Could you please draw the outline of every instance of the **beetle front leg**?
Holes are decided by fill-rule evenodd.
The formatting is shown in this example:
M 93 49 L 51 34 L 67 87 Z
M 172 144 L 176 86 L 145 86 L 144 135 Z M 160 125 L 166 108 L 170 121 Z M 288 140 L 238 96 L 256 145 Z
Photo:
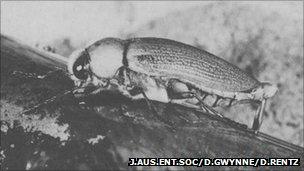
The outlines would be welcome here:
M 119 84 L 126 85 L 132 84 L 131 83 L 130 79 L 131 81 L 129 74 L 130 76 L 130 71 L 127 67 L 123 66 L 119 68 L 114 75 L 114 79 L 115 78 L 118 80 Z

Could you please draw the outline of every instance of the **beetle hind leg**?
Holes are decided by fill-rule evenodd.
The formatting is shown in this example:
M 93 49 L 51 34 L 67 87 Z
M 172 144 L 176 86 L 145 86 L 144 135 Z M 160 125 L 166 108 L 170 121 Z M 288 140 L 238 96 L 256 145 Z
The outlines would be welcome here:
M 190 91 L 188 87 L 185 83 L 178 81 L 180 80 L 173 79 L 169 81 L 168 90 L 168 95 L 171 100 L 171 102 L 176 102 L 176 100 L 185 99 L 189 99 L 194 98 L 198 100 L 199 104 L 199 108 L 204 110 L 205 112 L 222 117 L 223 117 L 223 115 L 219 113 L 211 107 L 204 103 L 203 98 L 204 98 L 208 95 L 204 95 L 204 96 L 202 99 L 198 93 L 194 91 Z M 192 105 L 194 104 L 190 104 L 186 102 L 187 103 L 186 106 L 194 106 Z M 194 105 L 195 106 L 197 106 L 198 105 Z
M 253 123 L 252 128 L 256 133 L 258 132 L 262 123 L 263 119 L 264 110 L 266 105 L 266 99 L 263 99 L 261 102 L 261 103 L 258 108 L 256 115 L 255 115 Z

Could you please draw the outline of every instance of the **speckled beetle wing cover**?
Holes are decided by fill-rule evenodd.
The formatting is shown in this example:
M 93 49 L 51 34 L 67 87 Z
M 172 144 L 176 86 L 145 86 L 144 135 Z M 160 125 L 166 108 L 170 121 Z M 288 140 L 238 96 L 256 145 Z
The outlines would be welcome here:
M 129 68 L 132 70 L 155 76 L 165 76 L 179 79 L 182 81 L 192 84 L 201 88 L 205 87 L 227 92 L 244 91 L 254 88 L 259 82 L 247 74 L 237 67 L 218 57 L 200 49 L 178 42 L 172 40 L 155 38 L 137 38 L 133 39 L 129 39 L 130 43 L 128 48 L 127 57 L 129 64 Z

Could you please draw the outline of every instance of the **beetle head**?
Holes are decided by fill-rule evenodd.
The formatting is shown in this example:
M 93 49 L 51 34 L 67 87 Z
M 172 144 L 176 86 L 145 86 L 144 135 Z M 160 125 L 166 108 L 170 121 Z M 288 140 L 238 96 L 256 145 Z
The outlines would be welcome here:
M 278 87 L 275 85 L 265 82 L 264 82 L 259 85 L 259 86 L 255 88 L 251 91 L 251 95 L 253 95 L 253 99 L 258 100 L 266 99 L 270 98 L 274 96 L 278 90 Z
M 77 86 L 84 87 L 90 85 L 96 86 L 101 87 L 99 86 L 105 87 L 104 86 L 108 85 L 108 80 L 114 76 L 119 67 L 123 65 L 122 61 L 123 59 L 123 54 L 124 48 L 123 41 L 119 39 L 113 38 L 106 38 L 96 42 L 84 49 L 78 50 L 72 53 L 69 59 L 68 68 L 72 78 Z

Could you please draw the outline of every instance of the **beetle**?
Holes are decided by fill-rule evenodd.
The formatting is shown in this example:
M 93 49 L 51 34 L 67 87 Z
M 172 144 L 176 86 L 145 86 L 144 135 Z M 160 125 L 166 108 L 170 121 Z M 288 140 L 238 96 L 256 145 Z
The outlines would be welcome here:
M 279 89 L 274 85 L 266 82 L 261 82 L 234 65 L 210 53 L 196 47 L 172 40 L 162 38 L 144 37 L 124 40 L 116 38 L 106 38 L 99 40 L 85 48 L 76 51 L 69 57 L 68 69 L 75 83 L 79 88 L 77 93 L 92 94 L 97 93 L 101 90 L 113 86 L 123 94 L 133 99 L 138 99 L 143 98 L 167 103 L 180 100 L 196 100 L 196 102 L 190 102 L 190 104 L 194 104 L 198 103 L 201 108 L 212 114 L 219 114 L 212 108 L 222 103 L 226 103 L 229 107 L 233 101 L 239 102 L 246 100 L 251 100 L 260 103 L 259 107 L 255 116 L 252 129 L 258 131 L 262 122 L 263 113 L 265 108 L 266 100 L 274 96 Z

